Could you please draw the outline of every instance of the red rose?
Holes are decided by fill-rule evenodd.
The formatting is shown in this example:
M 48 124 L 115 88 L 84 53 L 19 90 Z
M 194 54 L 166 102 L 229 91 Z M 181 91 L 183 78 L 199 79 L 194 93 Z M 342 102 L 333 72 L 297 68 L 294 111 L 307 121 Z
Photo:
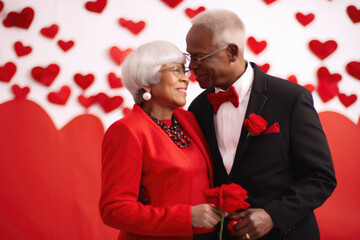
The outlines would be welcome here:
M 245 128 L 249 131 L 250 134 L 254 135 L 258 135 L 262 133 L 266 128 L 267 126 L 267 122 L 260 116 L 253 113 L 251 114 L 250 114 L 248 119 L 245 119 L 244 124 Z

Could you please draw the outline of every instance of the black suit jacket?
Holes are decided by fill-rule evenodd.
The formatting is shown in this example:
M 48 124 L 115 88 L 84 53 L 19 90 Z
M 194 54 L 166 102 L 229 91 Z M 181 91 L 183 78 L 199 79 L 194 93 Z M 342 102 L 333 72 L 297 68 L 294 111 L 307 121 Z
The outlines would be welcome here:
M 203 92 L 191 103 L 189 110 L 194 113 L 207 139 L 211 149 L 214 161 L 214 182 L 216 187 L 222 184 L 236 183 L 248 190 L 248 201 L 253 208 L 264 208 L 270 215 L 278 226 L 261 239 L 319 239 L 319 231 L 313 210 L 322 205 L 331 194 L 336 186 L 336 182 L 330 150 L 317 113 L 314 107 L 311 93 L 301 86 L 266 74 L 252 62 L 254 70 L 254 80 L 245 119 L 252 113 L 260 115 L 268 122 L 269 126 L 276 122 L 280 124 L 280 133 L 266 134 L 246 138 L 248 132 L 243 126 L 232 169 L 228 176 L 223 164 L 221 155 L 218 148 L 213 117 L 213 108 L 207 98 L 208 94 L 214 92 L 214 89 L 208 89 Z M 226 228 L 225 239 L 233 239 Z M 243 125 L 243 121 L 238 123 Z

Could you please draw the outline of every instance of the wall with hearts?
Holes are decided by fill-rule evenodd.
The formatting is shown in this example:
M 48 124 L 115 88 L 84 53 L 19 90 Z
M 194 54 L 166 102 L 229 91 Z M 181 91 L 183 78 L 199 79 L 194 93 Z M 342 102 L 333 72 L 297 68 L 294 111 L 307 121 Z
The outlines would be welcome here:
M 359 174 L 360 166 L 360 122 L 360 2 L 356 0 L 299 0 L 226 0 L 222 1 L 210 0 L 91 0 L 34 0 L 30 1 L 14 0 L 0 0 L 0 183 L 0 239 L 116 239 L 117 231 L 106 226 L 101 221 L 97 207 L 100 188 L 100 147 L 104 130 L 114 121 L 127 114 L 133 106 L 133 100 L 121 83 L 121 64 L 128 54 L 139 45 L 149 41 L 159 39 L 171 41 L 182 50 L 186 50 L 185 37 L 190 25 L 190 19 L 205 9 L 222 8 L 233 10 L 242 18 L 247 27 L 247 37 L 246 59 L 257 63 L 265 72 L 305 86 L 313 93 L 314 101 L 330 144 L 339 185 L 329 200 L 316 211 L 323 240 L 358 239 L 360 235 L 360 223 L 356 220 L 360 212 Z M 191 76 L 187 106 L 201 90 Z

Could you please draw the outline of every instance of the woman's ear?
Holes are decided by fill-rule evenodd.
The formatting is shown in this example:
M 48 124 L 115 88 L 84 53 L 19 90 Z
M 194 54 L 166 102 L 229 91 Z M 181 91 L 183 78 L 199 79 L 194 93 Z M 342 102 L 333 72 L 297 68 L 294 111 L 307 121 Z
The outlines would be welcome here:
M 228 49 L 229 58 L 231 62 L 235 62 L 238 57 L 239 53 L 239 50 L 237 45 L 233 44 L 229 44 L 228 48 L 227 51 Z
M 152 89 L 148 86 L 146 86 L 142 88 L 147 92 L 150 92 L 151 90 Z

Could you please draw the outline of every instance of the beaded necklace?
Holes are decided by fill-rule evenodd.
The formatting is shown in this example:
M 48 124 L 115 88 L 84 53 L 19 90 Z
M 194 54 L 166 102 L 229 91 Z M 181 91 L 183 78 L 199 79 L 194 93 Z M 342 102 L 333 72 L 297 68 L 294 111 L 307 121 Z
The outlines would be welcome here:
M 177 147 L 181 148 L 185 148 L 189 146 L 190 144 L 190 140 L 189 140 L 181 129 L 181 127 L 174 115 L 172 116 L 171 121 L 172 119 L 172 124 L 170 127 L 159 120 L 153 116 L 149 113 L 146 112 L 149 117 L 162 129 L 164 130 L 164 131 L 170 138 L 175 144 Z

